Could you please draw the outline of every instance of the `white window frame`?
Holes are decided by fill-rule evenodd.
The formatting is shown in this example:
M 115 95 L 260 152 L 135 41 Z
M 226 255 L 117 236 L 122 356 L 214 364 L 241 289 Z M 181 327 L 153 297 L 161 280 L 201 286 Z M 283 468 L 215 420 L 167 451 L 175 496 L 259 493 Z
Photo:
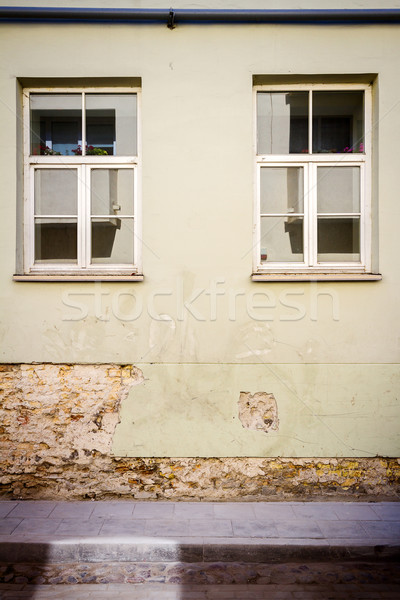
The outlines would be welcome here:
M 142 224 L 141 199 L 141 130 L 140 126 L 141 102 L 140 88 L 128 87 L 33 87 L 23 89 L 24 152 L 24 275 L 72 275 L 89 276 L 104 275 L 115 276 L 140 275 L 142 271 L 142 254 L 141 231 Z M 30 94 L 67 94 L 82 94 L 82 147 L 85 147 L 86 140 L 85 123 L 85 94 L 135 94 L 137 101 L 136 127 L 137 135 L 137 156 L 91 155 L 81 156 L 49 155 L 30 155 Z M 77 246 L 78 258 L 76 264 L 59 263 L 35 264 L 34 249 L 34 171 L 41 168 L 78 169 L 77 214 Z M 134 174 L 134 200 L 133 215 L 126 215 L 126 218 L 133 219 L 134 229 L 132 236 L 134 264 L 90 264 L 91 257 L 90 180 L 91 171 L 99 168 L 132 169 Z M 57 219 L 57 214 L 51 216 Z M 117 218 L 123 218 L 122 214 Z
M 253 252 L 253 274 L 313 274 L 352 273 L 356 274 L 371 273 L 372 258 L 371 253 L 371 153 L 372 101 L 371 86 L 366 84 L 280 84 L 278 85 L 262 85 L 254 86 L 254 108 L 255 122 L 254 133 L 255 175 L 254 231 Z M 257 138 L 257 92 L 327 91 L 364 91 L 364 153 L 319 153 L 312 154 L 312 94 L 309 94 L 309 146 L 311 152 L 307 154 L 287 154 L 281 155 L 267 154 L 257 154 L 258 147 Z M 263 166 L 302 167 L 304 171 L 304 262 L 279 262 L 261 263 L 260 171 Z M 316 174 L 318 166 L 334 166 L 360 166 L 360 262 L 317 262 L 317 209 Z

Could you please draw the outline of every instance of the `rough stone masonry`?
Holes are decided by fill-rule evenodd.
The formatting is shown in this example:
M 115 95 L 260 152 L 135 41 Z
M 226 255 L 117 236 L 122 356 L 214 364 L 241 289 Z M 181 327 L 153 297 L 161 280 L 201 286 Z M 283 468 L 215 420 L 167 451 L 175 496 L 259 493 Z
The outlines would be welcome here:
M 113 435 L 119 419 L 119 410 L 131 387 L 142 380 L 141 371 L 133 366 L 111 364 L 79 365 L 57 364 L 5 364 L 0 366 L 0 415 L 1 461 L 0 492 L 4 497 L 53 499 L 116 498 L 191 500 L 264 500 L 322 498 L 394 498 L 400 489 L 400 460 L 386 458 L 296 458 L 131 458 L 112 456 L 111 451 Z M 275 407 L 269 399 L 268 412 Z M 252 400 L 243 395 L 242 402 Z

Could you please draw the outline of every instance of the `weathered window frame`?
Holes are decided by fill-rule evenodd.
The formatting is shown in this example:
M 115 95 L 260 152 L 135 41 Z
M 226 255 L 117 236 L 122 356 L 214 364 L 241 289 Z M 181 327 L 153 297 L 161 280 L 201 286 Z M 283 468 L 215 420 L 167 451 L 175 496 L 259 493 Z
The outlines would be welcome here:
M 103 278 L 110 280 L 132 279 L 141 280 L 142 276 L 141 211 L 141 131 L 140 127 L 141 101 L 140 87 L 91 87 L 31 87 L 23 89 L 24 155 L 24 238 L 23 258 L 24 274 L 13 278 L 39 280 L 43 277 L 47 280 L 68 278 L 81 280 Z M 81 106 L 83 123 L 82 127 L 83 131 L 82 147 L 85 147 L 85 94 L 131 94 L 136 96 L 137 107 L 136 122 L 136 155 L 127 156 L 101 155 L 72 156 L 40 155 L 31 155 L 30 98 L 31 94 L 82 94 Z M 77 241 L 78 247 L 78 256 L 76 264 L 57 263 L 35 264 L 34 245 L 34 170 L 43 168 L 50 169 L 76 169 L 78 177 Z M 133 171 L 134 181 L 134 201 L 133 214 L 125 216 L 133 221 L 132 241 L 134 262 L 130 264 L 95 263 L 91 265 L 91 255 L 90 178 L 92 171 L 99 168 L 108 169 L 129 169 Z M 118 218 L 125 218 L 122 214 Z M 58 215 L 52 215 L 55 219 Z
M 253 265 L 253 281 L 291 279 L 296 280 L 325 279 L 381 279 L 372 273 L 371 238 L 372 225 L 371 210 L 372 104 L 371 84 L 358 83 L 351 84 L 343 83 L 309 83 L 305 84 L 299 83 L 288 84 L 254 85 L 254 115 L 255 183 Z M 308 141 L 311 151 L 306 154 L 258 154 L 257 125 L 257 93 L 262 92 L 291 92 L 294 91 L 364 91 L 364 153 L 312 153 L 311 117 L 312 113 L 312 93 L 309 93 L 309 108 Z M 316 187 L 317 167 L 322 166 L 359 166 L 361 170 L 360 191 L 360 262 L 317 262 L 317 210 Z M 266 166 L 281 167 L 303 167 L 304 174 L 304 262 L 261 262 L 261 243 L 260 176 L 261 168 Z

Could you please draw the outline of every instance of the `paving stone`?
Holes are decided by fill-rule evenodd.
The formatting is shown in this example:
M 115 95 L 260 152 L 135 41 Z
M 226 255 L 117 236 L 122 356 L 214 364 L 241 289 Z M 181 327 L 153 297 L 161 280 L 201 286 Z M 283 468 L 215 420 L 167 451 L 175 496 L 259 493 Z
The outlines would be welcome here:
M 103 524 L 103 519 L 80 520 L 69 518 L 62 520 L 56 531 L 56 534 L 62 536 L 97 536 L 99 533 Z
M 13 532 L 21 522 L 22 520 L 23 519 L 19 518 L 7 517 L 9 518 L 5 518 L 0 521 L 0 534 L 12 534 Z
M 365 532 L 360 523 L 356 521 L 341 521 L 338 520 L 334 521 L 318 521 L 318 525 L 322 532 L 325 538 L 333 538 L 338 539 L 342 538 L 351 539 L 365 539 Z
M 100 531 L 100 536 L 122 536 L 139 535 L 143 535 L 145 530 L 146 522 L 144 519 L 116 519 L 114 518 L 110 519 L 106 518 L 102 524 Z
M 15 501 L 0 501 L 0 518 L 6 517 L 7 516 L 11 516 L 10 512 L 14 509 L 15 509 L 19 502 Z
M 13 517 L 31 517 L 44 518 L 49 517 L 56 506 L 57 503 L 52 501 L 35 501 L 34 503 L 28 501 L 24 502 L 17 502 L 12 514 Z M 0 501 L 0 511 L 1 509 L 1 503 Z
M 389 522 L 379 521 L 363 521 L 362 526 L 370 537 L 377 537 L 390 539 L 400 543 L 400 521 L 393 521 Z
M 377 503 L 371 504 L 371 508 L 376 515 L 381 519 L 388 521 L 394 520 L 396 521 L 400 521 L 400 502 L 394 503 L 389 503 L 383 502 L 381 503 Z
M 145 519 L 172 519 L 174 514 L 174 503 L 164 503 L 160 502 L 154 503 L 146 503 L 137 503 L 134 508 L 133 517 L 136 519 L 144 518 Z
M 261 521 L 268 520 L 291 520 L 295 519 L 296 515 L 295 516 L 293 505 L 287 505 L 284 503 L 255 503 L 253 507 L 256 519 Z
M 13 533 L 18 534 L 37 534 L 42 535 L 55 534 L 55 533 L 61 522 L 61 520 L 41 518 L 32 518 L 24 518 L 15 529 Z
M 302 519 L 327 520 L 335 520 L 338 518 L 334 511 L 331 503 L 327 502 L 310 502 L 292 506 L 292 509 L 295 517 Z
M 163 519 L 155 519 L 146 521 L 146 525 L 145 530 L 146 535 L 155 536 L 184 536 L 189 534 L 189 521 L 178 521 Z
M 57 502 L 57 504 L 50 516 L 50 518 L 59 519 L 72 518 L 83 519 L 89 519 L 94 509 L 94 503 L 89 501 L 85 502 L 67 502 L 63 501 L 61 502 Z
M 284 522 L 278 521 L 276 523 L 277 532 L 279 537 L 286 538 L 322 538 L 324 537 L 322 533 L 317 524 L 310 520 L 299 520 L 293 521 L 288 521 Z
M 232 523 L 234 535 L 238 537 L 268 538 L 277 538 L 278 534 L 277 529 L 273 522 L 253 521 L 245 521 L 233 520 Z
M 211 520 L 195 518 L 189 520 L 189 531 L 190 535 L 203 536 L 233 536 L 233 531 L 232 524 L 231 520 L 219 519 L 212 521 Z
M 174 518 L 183 519 L 203 519 L 208 518 L 214 520 L 215 518 L 215 509 L 214 511 L 215 503 L 186 502 L 182 502 L 180 503 L 175 503 L 174 512 Z
M 340 520 L 349 520 L 354 521 L 359 520 L 376 520 L 375 513 L 372 507 L 368 505 L 360 503 L 335 503 L 332 507 L 334 512 Z
M 232 519 L 239 519 L 248 520 L 255 519 L 254 504 L 252 503 L 221 503 L 215 505 L 214 510 L 216 518 Z
M 110 502 L 102 501 L 96 501 L 90 518 L 99 518 L 97 517 L 112 518 L 122 519 L 124 518 L 128 519 L 132 518 L 134 509 L 136 505 L 136 502 L 122 501 L 114 501 Z

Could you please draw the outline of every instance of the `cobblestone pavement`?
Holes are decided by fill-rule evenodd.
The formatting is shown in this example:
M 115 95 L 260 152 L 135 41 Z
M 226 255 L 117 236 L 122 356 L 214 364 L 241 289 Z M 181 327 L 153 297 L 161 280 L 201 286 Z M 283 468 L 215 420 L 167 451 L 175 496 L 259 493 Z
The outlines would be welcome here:
M 113 562 L 99 563 L 95 561 L 91 563 L 86 562 L 43 564 L 0 564 L 0 582 L 9 584 L 42 585 L 133 584 L 157 584 L 178 585 L 182 587 L 205 585 L 250 585 L 284 584 L 313 585 L 356 584 L 365 585 L 400 584 L 400 566 L 394 559 L 389 562 L 377 561 L 338 561 L 327 558 L 324 562 L 307 561 L 304 556 L 302 562 L 281 563 L 274 560 L 256 564 L 230 561 L 189 563 L 179 562 L 153 562 L 139 563 Z M 246 549 L 242 548 L 243 555 Z
M 226 585 L 181 587 L 176 585 L 148 584 L 142 585 L 110 584 L 104 585 L 92 584 L 74 586 L 62 585 L 31 586 L 17 585 L 0 585 L 0 596 L 1 600 L 148 600 L 303 600 L 400 600 L 400 586 L 392 585 L 379 585 L 375 584 L 365 585 L 340 584 L 330 585 Z

